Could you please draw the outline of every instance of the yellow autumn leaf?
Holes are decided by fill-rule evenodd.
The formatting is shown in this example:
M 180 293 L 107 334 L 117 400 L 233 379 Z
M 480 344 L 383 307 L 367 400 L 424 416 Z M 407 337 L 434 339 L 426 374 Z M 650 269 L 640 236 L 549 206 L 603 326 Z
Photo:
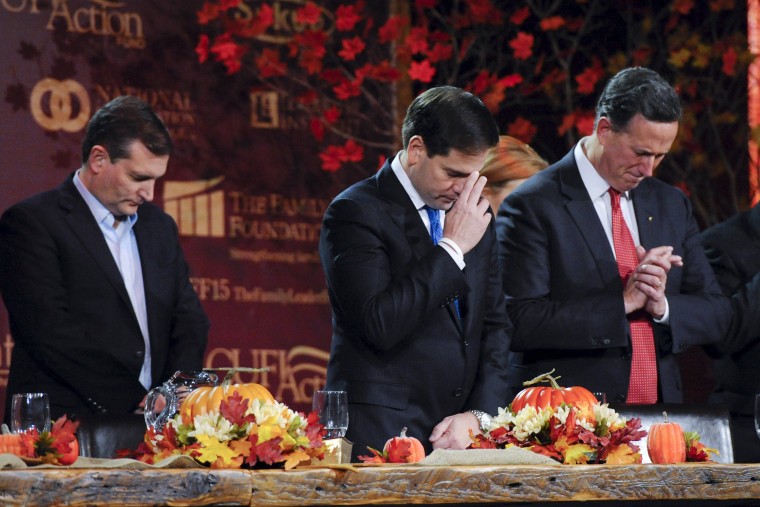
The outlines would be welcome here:
M 677 68 L 681 68 L 685 66 L 689 59 L 691 55 L 690 50 L 683 48 L 678 51 L 671 53 L 669 60 L 670 63 Z
M 198 461 L 206 462 L 210 464 L 216 462 L 218 458 L 221 458 L 226 465 L 232 465 L 234 458 L 238 457 L 239 454 L 231 449 L 226 443 L 222 443 L 212 436 L 201 434 L 196 437 L 197 441 L 201 444 L 201 448 L 197 450 L 200 455 L 197 457 Z
M 274 419 L 270 422 L 269 420 L 259 426 L 258 441 L 259 443 L 267 441 L 272 439 L 276 437 L 283 437 L 287 434 L 285 429 L 281 427 L 277 424 L 276 419 Z
M 639 453 L 635 452 L 626 444 L 622 444 L 617 446 L 606 456 L 606 464 L 636 464 L 641 462 L 641 456 Z
M 300 449 L 296 450 L 289 454 L 285 463 L 285 470 L 289 470 L 296 467 L 300 463 L 303 461 L 310 461 L 310 457 L 304 450 Z
M 229 447 L 239 455 L 247 457 L 251 454 L 252 444 L 249 440 L 245 439 L 246 440 L 233 440 L 229 442 Z
M 589 455 L 595 452 L 593 448 L 586 444 L 575 444 L 568 447 L 564 453 L 564 464 L 586 464 L 589 460 Z

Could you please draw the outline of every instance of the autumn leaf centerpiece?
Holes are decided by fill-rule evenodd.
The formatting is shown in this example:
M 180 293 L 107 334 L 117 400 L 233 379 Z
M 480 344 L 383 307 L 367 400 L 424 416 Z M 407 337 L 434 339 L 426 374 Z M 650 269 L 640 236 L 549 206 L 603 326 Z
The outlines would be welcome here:
M 505 448 L 511 446 L 525 448 L 565 464 L 605 463 L 610 464 L 633 464 L 643 462 L 636 442 L 648 434 L 642 429 L 640 418 L 625 419 L 606 404 L 599 403 L 591 393 L 580 387 L 561 388 L 549 372 L 523 384 L 527 386 L 544 381 L 551 382 L 552 387 L 528 387 L 519 393 L 510 406 L 498 409 L 498 415 L 492 419 L 490 426 L 484 434 L 474 435 L 470 448 Z M 550 392 L 538 392 L 547 388 Z

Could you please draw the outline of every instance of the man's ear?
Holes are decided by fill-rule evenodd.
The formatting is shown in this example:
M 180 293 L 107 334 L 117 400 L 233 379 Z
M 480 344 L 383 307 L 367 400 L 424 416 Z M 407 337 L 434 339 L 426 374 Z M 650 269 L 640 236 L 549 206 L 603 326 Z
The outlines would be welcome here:
M 416 135 L 409 139 L 407 146 L 407 158 L 409 165 L 415 165 L 420 161 L 421 157 L 426 156 L 426 148 L 423 140 L 421 136 Z
M 598 119 L 596 130 L 595 132 L 598 140 L 601 145 L 605 144 L 608 137 L 613 130 L 611 121 L 607 117 L 603 116 Z
M 94 145 L 91 150 L 88 159 L 88 165 L 90 169 L 93 173 L 100 173 L 104 169 L 106 164 L 110 162 L 110 158 L 107 151 L 103 146 L 99 145 Z

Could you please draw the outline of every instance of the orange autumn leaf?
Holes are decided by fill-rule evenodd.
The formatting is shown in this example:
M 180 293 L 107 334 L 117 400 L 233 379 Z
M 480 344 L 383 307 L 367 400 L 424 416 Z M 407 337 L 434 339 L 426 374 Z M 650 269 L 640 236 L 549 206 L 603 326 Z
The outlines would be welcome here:
M 641 462 L 641 457 L 638 452 L 634 452 L 628 444 L 621 444 L 612 449 L 606 456 L 606 464 L 636 464 Z
M 540 20 L 540 25 L 541 29 L 545 31 L 551 31 L 556 30 L 560 28 L 565 25 L 565 19 L 560 16 L 554 16 Z

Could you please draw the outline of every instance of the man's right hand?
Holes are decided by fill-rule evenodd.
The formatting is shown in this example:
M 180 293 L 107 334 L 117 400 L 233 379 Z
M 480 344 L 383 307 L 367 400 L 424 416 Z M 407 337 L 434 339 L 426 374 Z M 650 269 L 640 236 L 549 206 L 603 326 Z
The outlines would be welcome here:
M 460 194 L 446 215 L 443 236 L 455 242 L 464 254 L 470 251 L 482 238 L 492 217 L 488 212 L 490 202 L 481 195 L 487 179 L 477 172 L 473 172 L 467 178 Z

